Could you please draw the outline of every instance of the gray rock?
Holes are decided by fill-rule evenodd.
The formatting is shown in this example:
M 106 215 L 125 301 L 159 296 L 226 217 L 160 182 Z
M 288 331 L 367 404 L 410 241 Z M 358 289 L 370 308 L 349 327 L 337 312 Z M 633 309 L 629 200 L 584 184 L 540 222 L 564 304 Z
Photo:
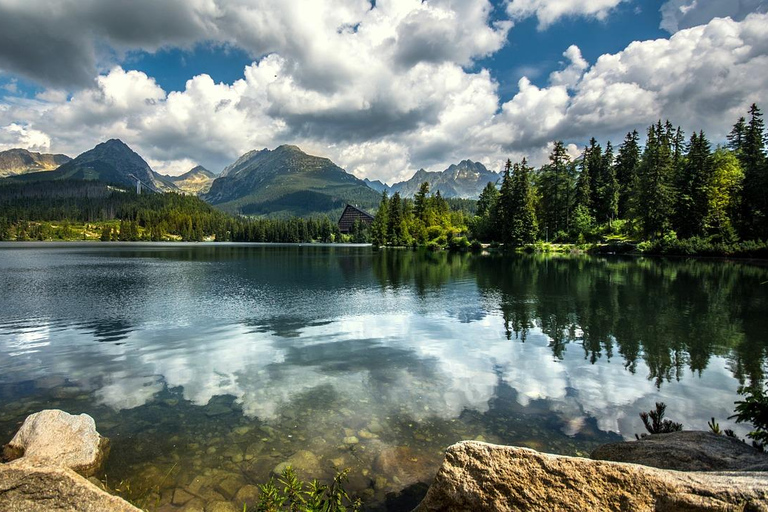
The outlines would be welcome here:
M 640 464 L 657 468 L 684 471 L 768 471 L 768 454 L 762 453 L 737 439 L 702 431 L 682 431 L 673 433 L 649 435 L 636 441 L 611 443 L 599 447 L 591 453 L 591 459 Z
M 0 464 L 0 510 L 7 512 L 48 511 L 69 512 L 140 512 L 140 510 L 118 497 L 110 495 L 70 469 L 64 467 L 50 466 L 41 461 L 24 457 L 8 464 Z
M 472 441 L 465 441 L 449 447 L 442 465 L 425 498 L 415 510 L 419 512 L 453 510 L 535 511 L 581 511 L 586 510 L 655 512 L 674 511 L 725 511 L 729 510 L 768 511 L 768 473 L 686 473 L 650 468 L 638 465 L 543 454 L 530 449 L 493 445 Z
M 7 462 L 22 457 L 36 460 L 51 466 L 67 467 L 86 477 L 96 474 L 108 454 L 108 440 L 97 433 L 93 418 L 86 414 L 72 415 L 60 410 L 44 410 L 27 417 L 23 424 L 12 440 L 3 448 L 3 456 Z

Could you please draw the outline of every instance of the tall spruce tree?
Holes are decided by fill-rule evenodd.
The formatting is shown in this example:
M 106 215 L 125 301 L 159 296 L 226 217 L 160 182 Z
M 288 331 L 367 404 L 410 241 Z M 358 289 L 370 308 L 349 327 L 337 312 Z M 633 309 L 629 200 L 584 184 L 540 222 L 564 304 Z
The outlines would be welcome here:
M 622 144 L 619 149 L 615 165 L 615 173 L 618 186 L 618 216 L 623 219 L 628 218 L 633 208 L 633 204 L 638 183 L 638 171 L 640 163 L 640 159 L 639 134 L 635 129 L 633 132 L 627 134 Z
M 414 196 L 413 213 L 415 218 L 420 220 L 426 223 L 426 213 L 428 205 L 429 183 L 427 182 L 423 182 Z
M 681 238 L 704 235 L 707 221 L 709 205 L 709 186 L 712 175 L 712 168 L 711 147 L 702 130 L 698 135 L 695 131 L 691 137 L 686 158 L 676 181 L 677 194 L 675 212 L 675 228 Z
M 674 166 L 672 147 L 670 137 L 673 133 L 659 121 L 656 125 L 649 127 L 646 145 L 643 155 L 640 168 L 638 213 L 646 238 L 654 238 L 664 235 L 669 228 L 669 221 L 673 210 L 674 200 L 673 180 Z
M 612 144 L 608 141 L 597 170 L 594 174 L 596 184 L 595 188 L 596 196 L 596 202 L 594 206 L 594 215 L 596 220 L 600 223 L 612 221 L 618 214 L 618 202 L 619 194 L 618 185 L 614 163 L 614 157 Z
M 575 177 L 575 168 L 562 141 L 556 141 L 549 158 L 550 163 L 541 168 L 537 177 L 537 184 L 540 197 L 538 215 L 540 222 L 540 228 L 544 230 L 544 236 L 566 233 L 570 230 L 571 212 L 573 205 Z
M 533 191 L 531 187 L 531 175 L 532 169 L 528 165 L 525 157 L 520 164 L 515 164 L 512 171 L 511 184 L 511 221 L 509 242 L 514 246 L 518 246 L 534 242 L 537 230 L 537 226 Z
M 768 167 L 766 163 L 764 124 L 761 111 L 754 103 L 749 110 L 750 117 L 739 157 L 744 171 L 743 220 L 742 235 L 746 238 L 768 238 Z
M 389 201 L 389 212 L 387 230 L 387 234 L 388 242 L 392 245 L 399 245 L 403 244 L 403 235 L 402 226 L 404 219 L 402 201 L 399 192 L 396 192 Z
M 502 177 L 502 181 L 496 206 L 496 211 L 495 216 L 498 223 L 498 235 L 500 239 L 505 245 L 512 244 L 512 228 L 514 211 L 513 184 L 511 171 L 512 167 L 511 160 L 508 159 L 505 164 Z
M 380 203 L 371 227 L 372 236 L 374 245 L 383 246 L 388 243 L 389 210 L 389 200 L 387 191 L 383 190 Z
M 741 116 L 727 137 L 728 141 L 728 148 L 736 153 L 740 153 L 743 147 L 747 131 L 746 119 Z

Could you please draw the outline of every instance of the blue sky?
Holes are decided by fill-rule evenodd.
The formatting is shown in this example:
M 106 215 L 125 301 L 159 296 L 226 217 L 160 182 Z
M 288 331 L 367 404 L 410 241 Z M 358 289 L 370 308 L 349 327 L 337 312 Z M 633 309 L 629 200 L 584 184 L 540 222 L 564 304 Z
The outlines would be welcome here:
M 768 51 L 768 0 L 463 0 L 381 0 L 374 5 L 363 0 L 325 0 L 309 3 L 299 0 L 137 0 L 129 5 L 118 0 L 0 0 L 0 149 L 18 146 L 75 155 L 110 137 L 122 138 L 161 172 L 179 174 L 199 163 L 216 172 L 246 151 L 290 142 L 311 153 L 327 156 L 358 176 L 389 181 L 406 178 L 420 167 L 436 171 L 467 157 L 497 169 L 506 158 L 545 162 L 552 140 L 564 140 L 574 156 L 590 137 L 619 142 L 628 129 L 642 130 L 655 119 L 668 117 L 687 131 L 704 129 L 717 143 L 752 102 L 766 99 Z

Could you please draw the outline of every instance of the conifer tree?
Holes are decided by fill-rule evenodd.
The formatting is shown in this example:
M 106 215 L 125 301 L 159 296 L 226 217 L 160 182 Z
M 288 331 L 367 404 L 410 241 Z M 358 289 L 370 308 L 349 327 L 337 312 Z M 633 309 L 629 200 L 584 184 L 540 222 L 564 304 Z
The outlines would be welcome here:
M 414 197 L 413 213 L 415 218 L 420 220 L 426 223 L 426 212 L 428 204 L 429 183 L 425 181 L 420 186 Z
M 396 192 L 392 197 L 389 203 L 389 215 L 387 227 L 387 234 L 388 242 L 393 245 L 399 245 L 403 244 L 403 237 L 402 226 L 404 218 L 402 201 L 399 192 Z
M 761 111 L 754 103 L 749 110 L 750 120 L 747 126 L 744 139 L 739 157 L 744 171 L 743 222 L 743 237 L 748 238 L 768 238 L 768 166 L 766 162 L 764 124 Z
M 638 184 L 638 172 L 640 161 L 639 134 L 635 129 L 633 132 L 627 134 L 622 144 L 619 149 L 615 165 L 615 173 L 618 186 L 618 214 L 619 218 L 625 219 L 629 217 L 633 206 L 632 204 L 635 196 L 635 192 Z
M 660 121 L 655 125 L 649 127 L 647 140 L 640 168 L 638 215 L 641 221 L 645 237 L 652 238 L 662 236 L 669 228 L 669 220 L 674 205 L 673 178 L 674 169 L 672 147 L 669 126 L 665 127 Z
M 503 170 L 502 181 L 496 206 L 496 216 L 499 228 L 498 236 L 504 244 L 512 244 L 514 215 L 514 190 L 512 176 L 511 172 L 512 168 L 511 160 L 508 159 Z
M 531 186 L 531 175 L 532 169 L 527 165 L 527 161 L 523 158 L 522 163 L 514 165 L 512 173 L 511 208 L 510 206 L 511 216 L 510 242 L 514 247 L 534 242 L 537 230 L 537 226 L 534 202 L 534 195 Z
M 595 173 L 596 183 L 596 193 L 597 201 L 594 210 L 595 219 L 599 222 L 611 221 L 618 216 L 618 207 L 619 191 L 614 162 L 613 148 L 610 141 L 606 143 L 606 147 L 599 165 L 598 172 Z
M 734 125 L 732 131 L 727 135 L 728 143 L 728 148 L 735 153 L 740 153 L 743 147 L 747 130 L 746 121 L 744 117 L 740 117 L 736 124 Z
M 691 137 L 687 156 L 678 177 L 676 185 L 677 190 L 676 219 L 676 226 L 679 236 L 683 238 L 704 235 L 709 205 L 708 195 L 710 182 L 712 175 L 712 165 L 710 144 L 703 132 L 698 133 L 694 132 Z
M 387 244 L 388 240 L 389 210 L 389 202 L 387 190 L 383 190 L 381 200 L 371 228 L 372 231 L 373 243 L 378 246 L 383 246 Z

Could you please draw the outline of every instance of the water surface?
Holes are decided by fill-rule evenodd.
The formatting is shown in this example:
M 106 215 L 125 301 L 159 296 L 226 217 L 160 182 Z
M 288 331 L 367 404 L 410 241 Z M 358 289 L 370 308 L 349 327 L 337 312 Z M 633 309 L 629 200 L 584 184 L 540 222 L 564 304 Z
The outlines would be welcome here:
M 446 446 L 463 439 L 478 439 L 570 455 L 585 455 L 598 444 L 633 437 L 644 430 L 637 414 L 664 400 L 670 417 L 691 429 L 705 429 L 711 416 L 743 436 L 749 428 L 729 422 L 739 385 L 762 383 L 768 339 L 768 268 L 732 262 L 547 256 L 500 256 L 373 250 L 369 247 L 196 244 L 0 244 L 0 442 L 7 442 L 26 415 L 46 407 L 91 414 L 113 445 L 103 481 L 147 509 L 174 510 L 173 496 L 235 503 L 240 510 L 258 484 L 288 461 L 306 478 L 329 479 L 337 468 L 351 467 L 350 489 L 371 508 L 407 509 L 437 470 Z

